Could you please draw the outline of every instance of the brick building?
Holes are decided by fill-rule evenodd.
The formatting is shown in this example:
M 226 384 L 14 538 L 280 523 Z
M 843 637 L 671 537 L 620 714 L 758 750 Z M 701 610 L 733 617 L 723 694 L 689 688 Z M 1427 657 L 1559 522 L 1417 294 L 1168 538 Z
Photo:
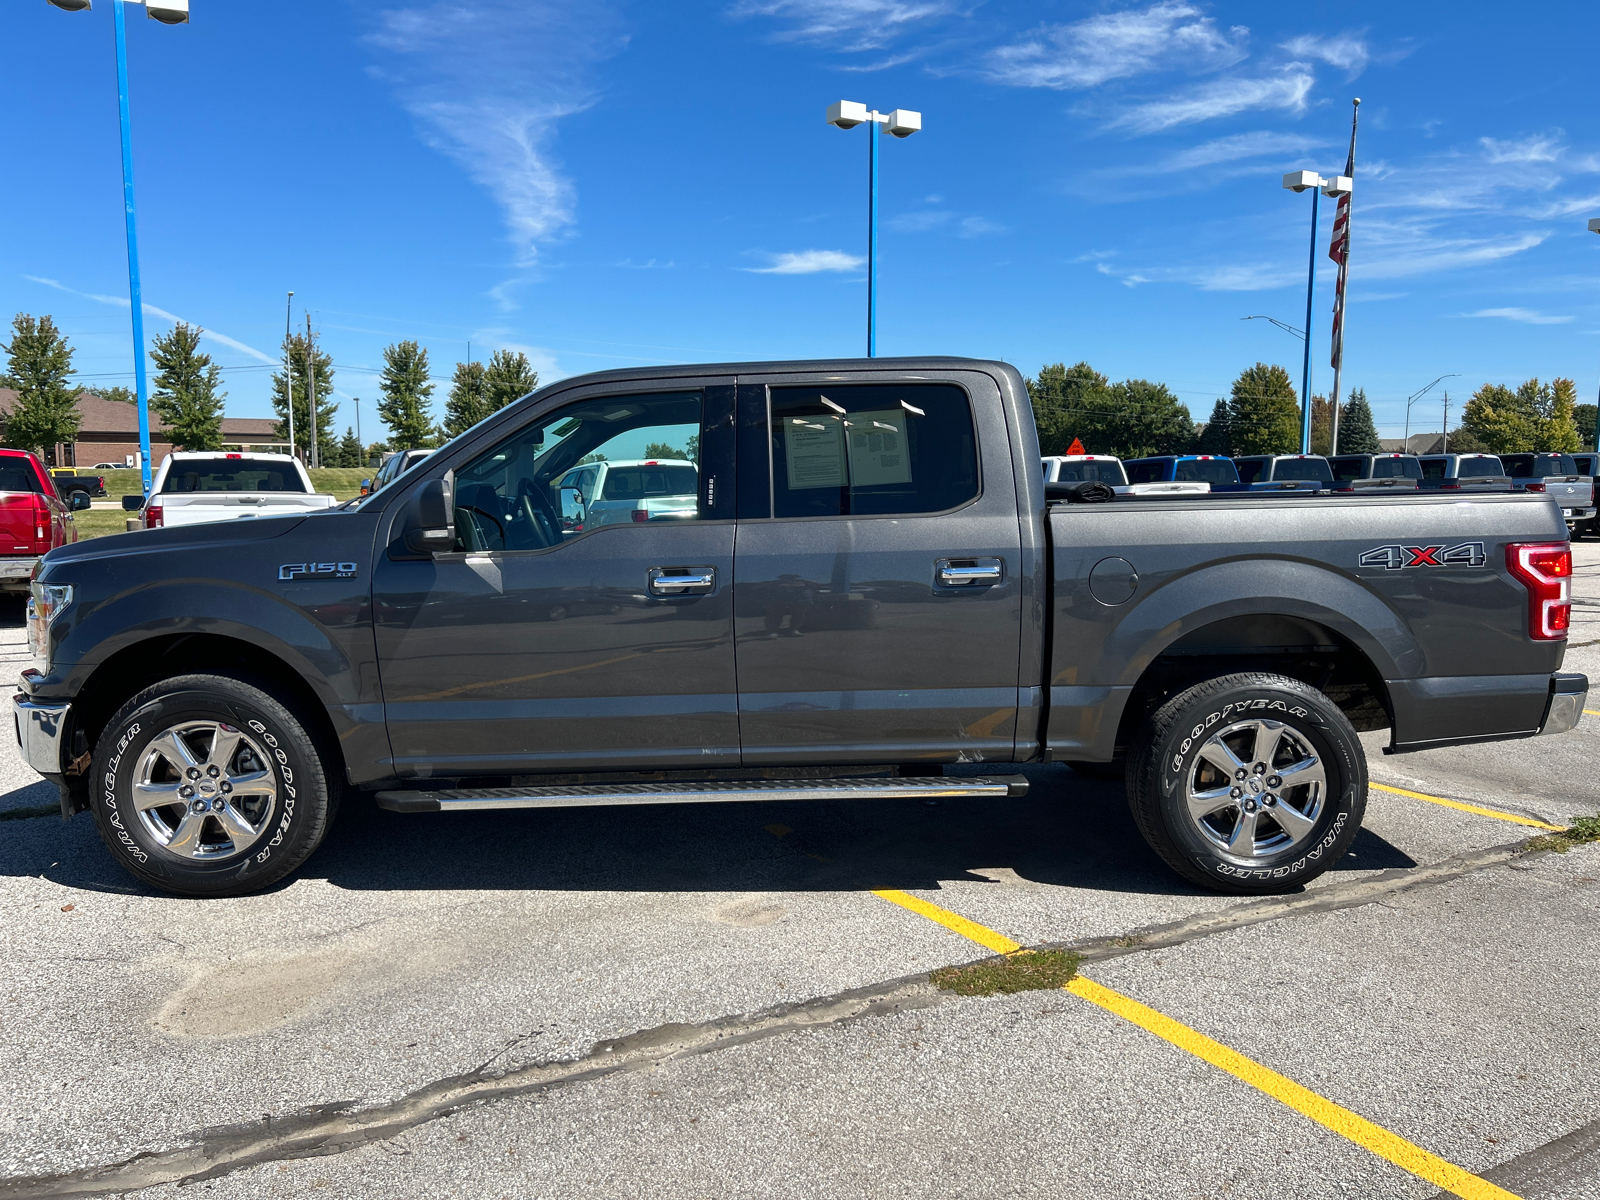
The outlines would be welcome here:
M 77 442 L 69 445 L 57 445 L 52 465 L 90 467 L 100 462 L 131 464 L 139 449 L 138 412 L 134 404 L 105 400 L 91 393 L 84 393 L 78 398 L 77 407 L 82 419 Z M 287 452 L 287 444 L 276 437 L 274 419 L 224 418 L 221 426 L 224 444 L 251 450 Z M 173 447 L 166 437 L 166 425 L 152 411 L 151 416 L 152 468 L 158 467 Z M 16 391 L 0 387 L 0 419 L 10 412 L 17 399 Z

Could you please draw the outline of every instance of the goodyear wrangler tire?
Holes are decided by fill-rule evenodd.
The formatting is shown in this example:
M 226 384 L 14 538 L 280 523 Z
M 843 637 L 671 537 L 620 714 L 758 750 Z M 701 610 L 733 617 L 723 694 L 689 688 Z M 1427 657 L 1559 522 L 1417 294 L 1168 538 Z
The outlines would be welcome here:
M 229 676 L 193 673 L 163 681 L 133 696 L 106 726 L 99 739 L 92 764 L 91 804 L 102 839 L 121 864 L 142 882 L 179 895 L 201 897 L 237 896 L 267 887 L 300 866 L 320 844 L 333 814 L 328 777 L 314 737 L 288 707 L 257 685 Z
M 1363 749 L 1348 719 L 1326 696 L 1301 681 L 1265 673 L 1242 673 L 1211 679 L 1173 696 L 1151 715 L 1129 767 L 1127 791 L 1130 809 L 1145 839 L 1171 868 L 1186 879 L 1216 891 L 1261 895 L 1295 889 L 1320 875 L 1343 857 L 1359 830 L 1366 804 L 1367 778 Z

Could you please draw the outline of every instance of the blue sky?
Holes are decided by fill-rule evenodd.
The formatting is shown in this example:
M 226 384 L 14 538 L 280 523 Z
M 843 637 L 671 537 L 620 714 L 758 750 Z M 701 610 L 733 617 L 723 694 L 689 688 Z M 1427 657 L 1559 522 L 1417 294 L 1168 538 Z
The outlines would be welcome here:
M 268 415 L 266 362 L 277 357 L 289 288 L 298 325 L 307 310 L 338 366 L 342 426 L 360 395 L 364 437 L 375 440 L 376 369 L 385 343 L 413 336 L 430 349 L 436 377 L 502 346 L 525 350 L 546 380 L 623 365 L 860 354 L 863 347 L 866 131 L 827 128 L 822 113 L 835 98 L 922 111 L 923 133 L 882 142 L 880 353 L 998 355 L 1033 373 L 1042 362 L 1087 360 L 1107 375 L 1166 381 L 1202 420 L 1239 370 L 1263 358 L 1299 371 L 1300 343 L 1251 313 L 1303 324 L 1310 202 L 1277 186 L 1284 171 L 1343 168 L 1352 96 L 1363 98 L 1345 381 L 1368 390 L 1386 434 L 1398 435 L 1405 395 L 1445 372 L 1456 404 L 1481 382 L 1572 375 L 1587 400 L 1600 380 L 1600 240 L 1583 228 L 1600 210 L 1600 122 L 1589 6 L 1554 4 L 1096 4 L 952 0 L 721 0 L 715 3 L 510 0 L 406 4 L 369 0 L 193 1 L 194 24 L 170 29 L 128 9 L 143 275 L 152 334 L 178 317 L 206 327 L 236 416 Z M 11 0 L 0 45 L 6 183 L 0 194 L 0 312 L 51 312 L 71 335 L 86 382 L 132 382 L 109 0 L 73 16 L 35 0 Z M 1324 200 L 1314 334 L 1317 391 L 1325 391 L 1332 264 L 1323 257 L 1332 205 Z M 1412 429 L 1438 428 L 1431 397 L 1414 411 Z

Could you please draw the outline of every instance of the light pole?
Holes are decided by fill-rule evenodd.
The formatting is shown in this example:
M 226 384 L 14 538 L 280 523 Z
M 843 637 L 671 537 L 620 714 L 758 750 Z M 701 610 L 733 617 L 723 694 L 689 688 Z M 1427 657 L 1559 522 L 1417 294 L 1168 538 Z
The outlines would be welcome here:
M 1448 378 L 1461 377 L 1459 373 L 1442 375 L 1408 397 L 1406 404 L 1405 435 L 1403 439 L 1402 452 L 1409 453 L 1409 417 L 1412 406 L 1434 387 L 1444 379 Z
M 286 307 L 286 330 L 284 344 L 284 363 L 290 457 L 296 458 L 293 402 L 292 359 L 291 355 L 292 335 L 292 300 L 294 293 L 291 289 L 287 294 Z
M 1308 190 L 1312 191 L 1311 225 L 1303 367 L 1302 402 L 1302 454 L 1310 454 L 1312 404 L 1311 399 L 1311 347 L 1310 328 L 1312 323 L 1317 247 L 1319 194 L 1326 194 L 1332 199 L 1352 192 L 1352 180 L 1342 175 L 1327 180 L 1310 171 L 1297 171 L 1282 176 L 1282 188 L 1298 193 Z
M 884 131 L 902 139 L 921 130 L 921 112 L 895 109 L 887 114 L 867 109 L 863 104 L 840 100 L 828 106 L 826 118 L 828 124 L 843 129 L 850 129 L 860 124 L 869 124 L 869 188 L 867 357 L 875 357 L 877 287 L 876 282 L 878 182 L 878 145 L 876 139 L 879 124 L 884 126 Z
M 112 0 L 124 191 L 125 221 L 135 362 L 135 375 L 143 491 L 149 495 L 152 479 L 150 429 L 142 312 L 142 295 L 138 258 L 130 122 L 124 3 L 145 3 L 147 16 L 164 24 L 188 24 L 190 0 Z M 47 0 L 51 5 L 67 12 L 91 11 L 93 0 Z
M 1289 333 L 1299 339 L 1304 340 L 1306 336 L 1305 332 L 1278 319 L 1263 315 L 1254 315 L 1240 318 L 1243 321 L 1258 319 L 1265 319 L 1275 326 Z
M 1597 412 L 1595 432 L 1596 446 L 1597 451 L 1600 451 L 1600 394 L 1597 394 Z M 1588 220 L 1587 227 L 1590 232 L 1600 234 L 1600 217 Z

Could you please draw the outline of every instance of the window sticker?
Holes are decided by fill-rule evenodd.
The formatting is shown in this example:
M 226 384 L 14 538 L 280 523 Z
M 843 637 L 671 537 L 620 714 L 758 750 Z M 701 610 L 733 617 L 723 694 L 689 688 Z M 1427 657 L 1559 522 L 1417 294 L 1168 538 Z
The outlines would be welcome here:
M 848 432 L 850 482 L 853 487 L 911 483 L 912 475 L 905 428 L 906 414 L 902 408 L 852 413 L 843 420 Z
M 786 417 L 783 426 L 788 484 L 791 490 L 819 488 L 843 488 L 846 484 L 844 427 L 836 416 Z

